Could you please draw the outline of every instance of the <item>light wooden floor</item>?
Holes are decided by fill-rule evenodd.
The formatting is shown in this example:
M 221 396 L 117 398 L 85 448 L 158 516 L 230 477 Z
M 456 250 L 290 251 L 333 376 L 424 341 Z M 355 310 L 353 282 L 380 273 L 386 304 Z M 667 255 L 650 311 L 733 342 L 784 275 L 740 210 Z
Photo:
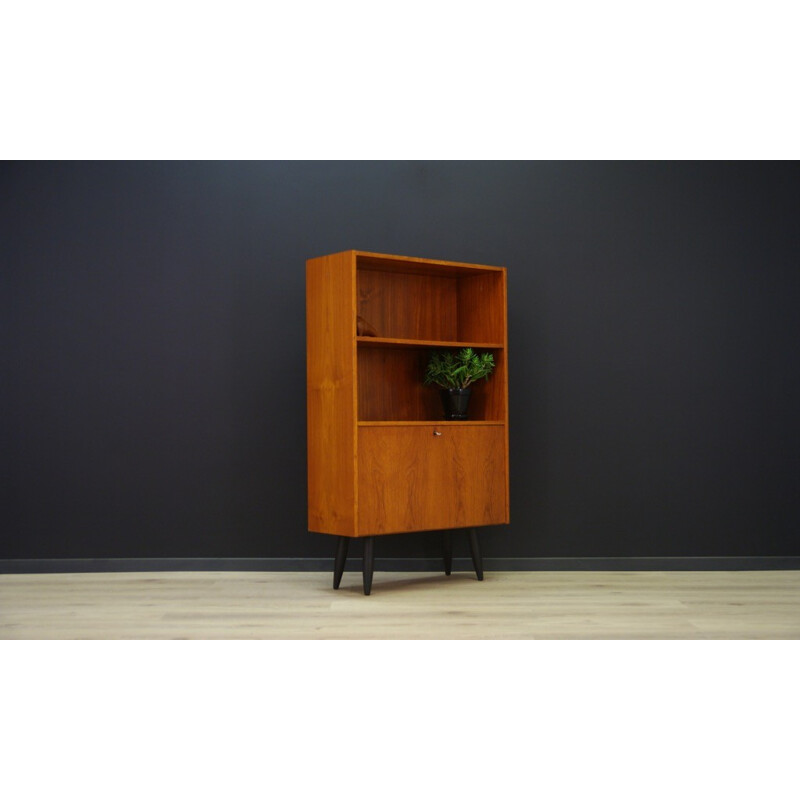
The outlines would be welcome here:
M 98 573 L 29 575 L 0 575 L 0 639 L 638 639 L 800 639 L 800 571 L 715 572 L 488 572 L 482 584 L 472 574 L 376 573 L 371 597 L 362 596 L 360 573 L 345 573 L 340 590 L 331 590 L 331 573 L 245 572 Z

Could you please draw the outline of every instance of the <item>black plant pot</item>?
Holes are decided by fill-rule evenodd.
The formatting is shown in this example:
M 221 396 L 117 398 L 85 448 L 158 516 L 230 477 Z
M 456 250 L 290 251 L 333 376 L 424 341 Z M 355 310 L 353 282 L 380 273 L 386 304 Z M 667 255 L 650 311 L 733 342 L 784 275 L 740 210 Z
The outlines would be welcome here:
M 471 392 L 471 388 L 463 389 L 446 389 L 441 391 L 445 417 L 446 420 L 468 420 L 468 405 Z

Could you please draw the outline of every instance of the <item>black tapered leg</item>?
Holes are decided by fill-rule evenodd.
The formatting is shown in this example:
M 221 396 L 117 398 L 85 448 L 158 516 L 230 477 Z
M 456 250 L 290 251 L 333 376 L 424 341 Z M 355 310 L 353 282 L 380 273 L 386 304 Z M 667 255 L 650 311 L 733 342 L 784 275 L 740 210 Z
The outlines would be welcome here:
M 365 595 L 370 595 L 371 590 L 374 566 L 374 536 L 369 536 L 364 538 L 363 564 L 363 586 Z
M 477 578 L 479 581 L 483 581 L 483 569 L 478 537 L 478 533 L 476 528 L 471 528 L 469 531 L 469 542 L 472 559 Z
M 446 575 L 450 575 L 452 570 L 452 532 L 448 530 L 445 530 L 442 535 L 443 550 L 444 566 Z
M 341 536 L 338 538 L 337 549 L 335 558 L 333 588 L 338 590 L 346 562 L 349 544 L 349 537 Z

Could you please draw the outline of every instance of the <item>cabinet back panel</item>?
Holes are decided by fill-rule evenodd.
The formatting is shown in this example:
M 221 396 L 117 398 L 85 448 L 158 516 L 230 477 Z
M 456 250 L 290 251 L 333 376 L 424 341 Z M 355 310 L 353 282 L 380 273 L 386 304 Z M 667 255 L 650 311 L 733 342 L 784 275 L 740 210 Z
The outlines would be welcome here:
M 376 329 L 378 336 L 395 338 L 457 340 L 457 305 L 458 301 L 457 282 L 456 278 L 419 274 L 411 274 L 373 270 L 358 270 L 358 313 Z
M 441 402 L 435 389 L 422 383 L 428 352 L 424 349 L 358 348 L 358 401 L 359 419 L 364 421 L 385 420 L 434 420 L 442 418 Z

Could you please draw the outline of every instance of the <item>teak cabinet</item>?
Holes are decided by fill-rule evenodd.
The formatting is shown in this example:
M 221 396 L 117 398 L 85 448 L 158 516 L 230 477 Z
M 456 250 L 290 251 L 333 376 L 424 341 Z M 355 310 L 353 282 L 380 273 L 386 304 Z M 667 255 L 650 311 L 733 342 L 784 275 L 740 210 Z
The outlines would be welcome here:
M 443 529 L 445 572 L 451 573 L 451 529 L 469 528 L 473 560 L 479 579 L 482 575 L 476 527 L 509 522 L 506 273 L 505 268 L 372 253 L 352 250 L 307 260 L 306 270 L 308 478 L 308 529 L 339 537 L 334 572 L 334 588 L 338 588 L 351 538 L 364 538 L 364 592 L 370 594 L 375 535 Z M 430 350 L 468 347 L 493 352 L 496 368 L 488 380 L 473 384 L 468 421 L 445 421 L 439 390 L 422 383 Z M 358 335 L 357 318 L 367 321 L 372 335 Z

